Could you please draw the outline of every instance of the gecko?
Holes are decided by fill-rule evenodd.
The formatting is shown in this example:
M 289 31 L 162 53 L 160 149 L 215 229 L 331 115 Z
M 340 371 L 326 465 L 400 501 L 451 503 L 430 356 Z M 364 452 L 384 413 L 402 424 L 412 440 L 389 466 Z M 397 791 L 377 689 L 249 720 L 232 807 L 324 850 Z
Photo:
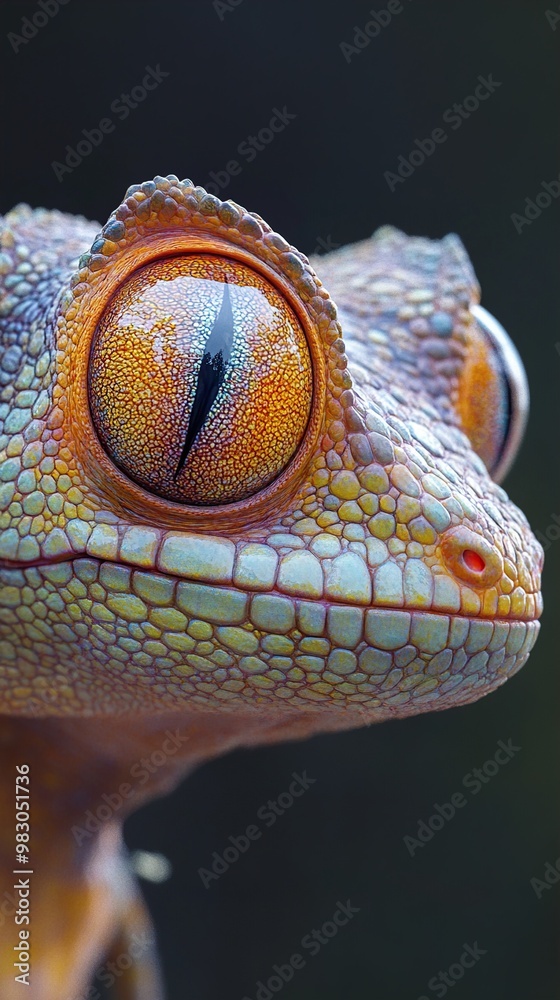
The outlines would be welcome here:
M 152 1000 L 164 997 L 151 924 L 126 860 L 121 833 L 124 817 L 143 803 L 172 789 L 196 764 L 232 749 L 290 740 L 467 704 L 496 689 L 525 663 L 540 629 L 542 552 L 523 515 L 499 485 L 517 453 L 527 415 L 528 393 L 522 362 L 503 328 L 484 308 L 469 259 L 458 237 L 416 238 L 384 226 L 371 238 L 310 261 L 254 213 L 171 174 L 132 186 L 104 226 L 52 210 L 16 206 L 0 224 L 0 805 L 1 809 L 0 994 L 4 1000 L 20 996 L 25 982 L 30 1000 L 84 1000 L 95 972 L 118 968 L 118 996 Z M 16 778 L 21 822 L 16 840 Z

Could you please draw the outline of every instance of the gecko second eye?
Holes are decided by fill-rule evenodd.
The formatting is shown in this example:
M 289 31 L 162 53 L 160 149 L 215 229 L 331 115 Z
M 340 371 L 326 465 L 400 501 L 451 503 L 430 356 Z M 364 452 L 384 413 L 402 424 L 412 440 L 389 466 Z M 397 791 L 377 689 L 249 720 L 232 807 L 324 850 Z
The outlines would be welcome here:
M 122 472 L 151 493 L 174 502 L 198 506 L 212 506 L 243 500 L 264 488 L 282 472 L 296 452 L 306 430 L 312 403 L 312 364 L 305 333 L 293 309 L 272 283 L 248 266 L 230 258 L 201 254 L 163 258 L 136 271 L 119 289 L 100 320 L 92 342 L 89 367 L 89 402 L 95 428 L 105 451 Z
M 481 457 L 494 480 L 501 483 L 516 456 L 524 431 L 528 413 L 529 396 L 526 375 L 520 358 L 512 342 L 501 324 L 480 305 L 472 305 L 471 311 L 476 321 L 471 335 L 468 354 L 458 386 L 458 402 L 462 425 L 470 440 L 476 453 Z

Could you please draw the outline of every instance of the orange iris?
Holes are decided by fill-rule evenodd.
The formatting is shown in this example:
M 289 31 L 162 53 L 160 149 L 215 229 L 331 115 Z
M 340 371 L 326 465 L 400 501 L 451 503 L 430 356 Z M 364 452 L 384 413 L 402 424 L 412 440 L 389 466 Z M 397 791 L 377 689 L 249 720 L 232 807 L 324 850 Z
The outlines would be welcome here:
M 127 476 L 153 494 L 175 502 L 198 506 L 220 505 L 241 500 L 263 489 L 283 471 L 302 441 L 310 415 L 313 389 L 311 357 L 303 328 L 289 304 L 270 282 L 242 262 L 211 254 L 162 258 L 139 269 L 119 288 L 99 322 L 91 347 L 89 374 L 89 403 L 96 431 L 108 456 Z

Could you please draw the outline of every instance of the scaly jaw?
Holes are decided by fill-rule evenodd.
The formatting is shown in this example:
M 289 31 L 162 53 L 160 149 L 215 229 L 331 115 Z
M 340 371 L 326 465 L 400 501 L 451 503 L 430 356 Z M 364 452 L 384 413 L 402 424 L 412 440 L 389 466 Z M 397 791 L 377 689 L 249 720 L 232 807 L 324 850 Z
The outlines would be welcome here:
M 470 702 L 500 685 L 524 664 L 539 632 L 539 622 L 491 620 L 424 611 L 355 606 L 243 590 L 238 587 L 194 582 L 117 563 L 88 558 L 22 570 L 4 571 L 0 600 L 4 621 L 11 621 L 11 638 L 2 639 L 2 660 L 21 674 L 15 709 L 25 714 L 34 709 L 42 714 L 89 714 L 125 711 L 226 711 L 244 713 L 252 709 L 317 712 L 316 729 L 326 728 L 345 712 L 358 713 L 363 721 L 380 721 Z M 24 668 L 36 674 L 32 686 L 25 684 Z M 101 669 L 103 677 L 92 685 L 92 677 Z

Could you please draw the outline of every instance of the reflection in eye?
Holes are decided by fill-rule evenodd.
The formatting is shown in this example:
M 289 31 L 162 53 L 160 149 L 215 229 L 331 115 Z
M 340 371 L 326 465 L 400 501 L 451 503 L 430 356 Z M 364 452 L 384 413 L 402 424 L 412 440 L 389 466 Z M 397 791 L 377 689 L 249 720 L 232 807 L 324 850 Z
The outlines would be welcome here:
M 472 331 L 468 354 L 460 380 L 458 402 L 462 425 L 477 453 L 482 459 L 496 482 L 501 482 L 515 459 L 525 429 L 529 402 L 527 381 L 522 362 L 513 344 L 501 324 L 481 306 L 475 305 L 470 308 L 476 322 Z
M 206 506 L 239 501 L 263 489 L 281 473 L 297 450 L 306 429 L 312 402 L 312 375 L 311 360 L 305 334 L 292 308 L 273 285 L 251 268 L 232 259 L 211 255 L 163 258 L 137 271 L 120 287 L 98 324 L 91 348 L 89 374 L 90 410 L 99 439 L 110 458 L 128 477 L 157 496 L 180 503 Z

